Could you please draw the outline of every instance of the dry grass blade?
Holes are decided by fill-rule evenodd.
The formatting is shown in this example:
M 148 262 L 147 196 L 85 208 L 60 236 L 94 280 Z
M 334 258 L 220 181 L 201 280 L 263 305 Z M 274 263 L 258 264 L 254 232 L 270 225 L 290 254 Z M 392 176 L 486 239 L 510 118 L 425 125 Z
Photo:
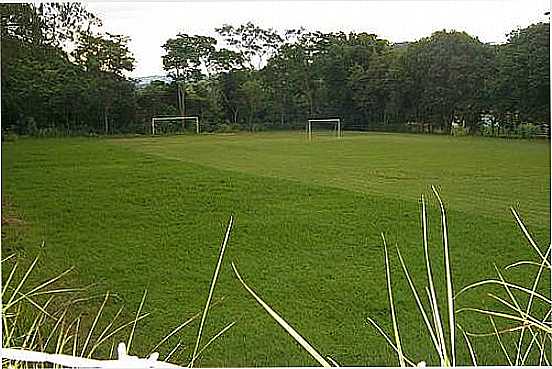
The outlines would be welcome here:
M 496 265 L 493 265 L 508 295 L 513 303 L 514 303 L 515 307 L 509 304 L 505 301 L 491 294 L 490 295 L 496 299 L 504 303 L 511 308 L 516 311 L 522 316 L 524 315 L 519 304 L 507 285 L 506 286 L 505 281 L 502 275 L 498 269 Z M 519 339 L 516 348 L 516 352 L 515 365 L 517 366 L 519 365 L 519 361 L 521 357 L 521 347 L 523 342 L 524 330 L 523 328 L 520 333 Z
M 509 333 L 515 332 L 528 327 L 531 324 L 523 324 L 518 326 L 517 326 L 500 330 L 499 332 L 500 334 Z M 482 333 L 466 332 L 467 335 L 473 337 L 485 337 L 494 336 L 495 334 L 494 332 L 486 333 Z
M 437 351 L 440 355 L 441 366 L 449 366 L 448 361 L 446 354 L 446 347 L 444 343 L 444 336 L 442 330 L 437 329 L 437 335 L 439 342 L 440 350 Z M 434 323 L 437 328 L 440 324 L 440 317 L 436 310 L 437 302 L 434 300 L 428 287 L 425 288 L 425 289 L 430 305 L 430 307 Z
M 429 288 L 428 290 L 430 305 L 432 309 L 434 321 L 436 329 L 438 341 L 440 342 L 440 350 L 441 354 L 440 358 L 441 362 L 441 366 L 448 366 L 448 358 L 442 325 L 433 281 L 428 248 L 428 241 L 427 220 L 425 200 L 423 195 L 421 196 L 422 208 L 422 222 L 423 244 Z
M 39 294 L 36 292 L 47 286 L 55 282 L 60 279 L 73 270 L 73 268 L 70 268 L 65 271 L 61 273 L 57 276 L 48 280 L 40 285 L 34 288 L 30 291 L 25 294 L 26 295 L 30 297 Z M 46 291 L 40 294 L 49 294 L 63 292 L 70 292 L 77 291 L 80 289 L 57 289 L 59 290 L 54 290 Z M 13 301 L 12 304 L 15 304 L 20 301 L 24 297 L 20 297 L 20 298 Z
M 38 331 L 38 327 L 40 326 L 40 321 L 44 318 L 44 314 L 38 314 L 35 318 L 33 322 L 28 330 L 24 336 L 25 338 L 21 346 L 21 348 L 32 348 L 32 343 Z M 47 300 L 42 309 L 43 311 L 44 309 L 44 312 L 48 305 L 52 302 L 53 298 L 49 298 L 51 299 Z
M 195 358 L 198 350 L 201 339 L 203 329 L 206 319 L 209 308 L 212 298 L 215 286 L 221 266 L 226 247 L 229 239 L 233 223 L 233 217 L 231 216 L 228 224 L 225 236 L 220 249 L 219 257 L 211 283 L 208 296 L 202 316 L 202 318 L 199 327 L 196 343 L 193 353 L 191 362 L 190 363 L 190 367 L 193 367 Z
M 18 266 L 17 262 L 13 267 L 9 275 L 4 284 L 4 286 L 2 290 L 2 296 L 4 299 L 6 291 L 7 288 L 10 284 L 13 277 Z M 2 307 L 2 312 L 6 311 L 5 304 Z
M 149 355 L 150 355 L 157 350 L 160 346 L 183 328 L 186 326 L 198 317 L 202 313 L 198 312 L 193 316 L 183 323 L 174 329 L 168 334 L 150 351 Z
M 502 342 L 501 338 L 494 321 L 492 317 L 489 317 L 492 325 L 495 332 L 495 335 L 497 338 L 499 345 L 501 348 L 504 354 L 505 355 L 510 366 L 514 365 L 513 364 L 505 347 Z
M 334 366 L 335 367 L 340 367 L 340 366 L 331 356 L 327 355 L 326 357 Z
M 3 306 L 2 310 L 4 311 L 8 310 L 11 306 L 14 300 L 14 299 L 32 271 L 37 262 L 39 258 L 37 256 L 32 263 L 19 283 L 10 297 L 10 298 L 7 303 Z
M 40 340 L 42 337 L 42 332 L 41 328 L 45 322 L 46 318 L 44 315 L 41 315 L 40 318 L 32 331 L 30 331 L 31 335 L 30 340 L 27 340 L 26 348 L 31 349 L 31 350 L 35 348 L 35 343 L 38 337 Z M 27 336 L 26 339 L 28 338 Z
M 2 259 L 1 259 L 0 263 L 3 263 L 8 260 L 14 257 L 15 257 L 15 255 L 17 254 L 13 253 Z
M 73 326 L 79 324 L 80 316 L 75 319 L 67 326 L 67 331 L 66 329 L 65 336 L 66 338 L 63 344 L 63 348 L 71 339 L 75 340 L 74 334 L 70 334 L 73 328 Z M 62 353 L 62 351 L 59 351 L 59 353 Z
M 44 295 L 49 295 L 66 293 L 81 292 L 85 290 L 86 289 L 80 288 L 61 288 L 59 289 L 54 289 L 50 290 L 31 293 L 29 293 L 25 294 L 29 297 L 34 297 Z M 24 298 L 25 297 L 20 297 L 20 299 Z
M 45 349 L 47 348 L 50 341 L 53 338 L 56 331 L 60 325 L 63 325 L 64 320 L 66 313 L 67 315 L 67 310 L 64 310 L 60 317 L 57 319 L 54 325 L 50 330 L 50 334 L 49 334 L 45 343 L 43 347 Z
M 383 242 L 384 247 L 386 278 L 388 295 L 394 335 L 397 351 L 399 363 L 401 367 L 405 367 L 405 363 L 402 348 L 395 311 L 392 291 L 390 271 L 389 260 L 386 242 L 383 232 L 381 235 Z
M 11 327 L 8 334 L 7 335 L 3 334 L 7 331 L 4 330 L 8 327 L 8 321 L 6 315 L 7 314 L 2 314 L 2 319 L 3 323 L 2 330 L 3 328 L 2 341 L 2 347 L 8 347 L 12 346 L 11 341 L 14 335 L 15 330 L 17 327 L 18 322 L 21 311 L 22 305 L 20 304 L 17 308 Z
M 120 326 L 101 339 L 97 340 L 97 342 L 93 345 L 95 346 L 99 346 L 119 332 L 129 326 L 135 324 L 135 321 L 139 321 L 145 318 L 150 315 L 150 313 L 146 313 L 135 319 Z
M 68 340 L 67 337 L 68 333 L 69 332 L 64 330 L 64 329 L 67 324 L 66 323 L 66 319 L 62 320 L 57 339 L 56 346 L 54 352 L 54 353 L 58 354 L 62 354 L 62 350 L 65 344 Z
M 542 365 L 544 358 L 544 363 L 549 367 L 551 366 L 549 361 L 546 355 L 545 347 L 552 347 L 552 336 L 548 335 L 543 337 L 543 341 L 541 345 L 539 345 L 541 353 L 540 352 L 539 365 Z M 547 338 L 550 340 L 550 346 L 546 346 L 545 342 Z
M 542 267 L 544 267 L 544 263 L 539 270 L 535 279 L 532 290 L 532 294 L 530 294 L 529 299 L 525 313 L 522 310 L 519 304 L 507 285 L 502 275 L 496 266 L 494 266 L 497 273 L 508 295 L 515 306 L 510 305 L 495 296 L 492 296 L 496 299 L 502 302 L 512 309 L 518 312 L 522 316 L 529 317 L 533 299 L 533 294 L 535 291 L 542 272 Z M 517 346 L 516 351 L 515 365 L 518 366 L 520 362 L 522 353 L 522 347 L 525 330 L 525 327 L 523 327 L 520 333 Z M 529 346 L 528 350 L 531 348 Z
M 424 308 L 422 304 L 416 289 L 410 276 L 398 247 L 397 246 L 397 251 L 400 262 L 407 279 L 407 280 L 415 298 L 417 305 L 422 315 L 425 324 L 430 334 L 433 343 L 440 357 L 442 356 L 441 349 L 434 332 L 433 328 L 430 323 Z
M 24 299 L 25 300 L 31 304 L 39 310 L 45 315 L 52 319 L 55 319 L 55 317 L 47 311 L 45 309 L 32 299 L 27 296 L 26 294 L 22 294 L 20 291 L 19 293 L 23 295 Z
M 509 303 L 505 300 L 491 293 L 488 293 L 489 296 L 494 299 L 511 309 L 518 313 L 520 318 L 525 323 L 527 323 L 522 326 L 525 328 L 529 328 L 529 329 L 533 326 L 538 328 L 541 326 L 545 326 L 545 321 L 540 321 L 522 311 L 520 308 L 513 305 Z
M 468 336 L 462 327 L 458 324 L 457 325 L 459 329 L 462 333 L 467 345 L 469 351 L 473 366 L 478 366 L 477 363 L 475 352 L 469 339 Z
M 538 343 L 538 334 L 535 334 L 531 329 L 530 332 L 532 334 L 532 338 L 527 348 L 526 349 L 525 353 L 521 359 L 519 365 L 522 366 L 523 366 L 529 355 L 531 351 L 531 349 L 534 343 L 537 342 L 537 346 L 539 346 Z
M 109 330 L 112 327 L 116 320 L 122 312 L 124 308 L 122 305 L 113 318 L 110 322 L 101 333 L 96 340 L 96 344 L 93 345 L 89 353 L 89 357 L 93 356 L 92 355 L 98 347 L 98 342 L 101 342 L 102 340 Z
M 541 263 L 536 262 L 532 261 L 520 261 L 510 264 L 503 268 L 506 270 L 524 265 L 531 265 L 540 267 Z
M 104 300 L 99 309 L 96 315 L 88 334 L 82 349 L 80 356 L 83 357 L 95 327 L 100 317 L 109 297 L 109 292 L 107 292 L 105 296 Z
M 515 219 L 527 239 L 531 245 L 539 255 L 543 261 L 547 264 L 549 268 L 552 268 L 552 264 L 546 258 L 542 253 L 540 249 L 535 242 L 529 233 L 520 217 L 516 211 L 512 206 L 510 209 Z
M 78 340 L 78 335 L 80 326 L 81 316 L 80 316 L 77 318 L 75 331 L 74 336 L 73 349 L 72 356 L 77 356 Z
M 180 343 L 182 342 L 178 342 L 177 344 L 169 353 L 165 358 L 164 361 L 167 362 L 182 344 Z
M 463 308 L 456 311 L 458 312 L 467 311 L 471 311 L 476 312 L 490 316 L 494 316 L 503 318 L 511 320 L 519 321 L 524 323 L 528 323 L 528 319 L 527 319 L 513 315 L 495 311 L 473 308 Z M 534 322 L 530 322 L 526 325 L 535 327 L 540 329 L 546 333 L 552 334 L 552 327 L 550 327 L 541 322 L 538 321 Z
M 284 329 L 289 334 L 311 355 L 314 359 L 324 367 L 332 367 L 309 343 L 282 318 L 252 290 L 245 282 L 241 277 L 234 263 L 232 263 L 232 267 L 234 272 L 236 276 L 240 282 L 244 287 L 254 298 L 268 313 L 272 318 L 276 320 Z
M 448 239 L 448 234 L 446 216 L 445 208 L 438 192 L 434 186 L 431 187 L 438 200 L 441 212 L 442 229 L 445 263 L 447 294 L 447 299 L 449 314 L 449 320 L 450 338 L 452 362 L 452 366 L 456 366 L 455 351 L 455 333 L 454 310 L 452 279 L 452 275 L 450 261 Z
M 545 261 L 543 260 L 540 265 L 537 273 L 535 277 L 525 312 L 525 316 L 530 316 L 534 296 L 537 287 L 540 281 L 542 273 L 546 265 Z M 521 354 L 521 348 L 523 340 L 524 334 L 525 329 L 522 329 L 520 335 L 518 343 L 516 358 L 516 365 L 519 365 L 519 362 Z M 548 257 L 552 249 L 552 244 L 547 250 L 544 256 L 544 259 Z M 504 281 L 504 279 L 500 273 L 497 268 L 497 272 L 501 280 Z M 528 347 L 527 350 L 527 354 L 530 350 L 533 339 Z M 520 308 L 518 307 L 520 306 L 516 303 L 516 307 Z M 516 302 L 515 299 L 512 301 Z M 506 286 L 504 287 L 508 290 Z M 524 355 L 525 358 L 527 355 Z M 525 359 L 522 360 L 525 361 Z
M 197 355 L 194 359 L 196 360 L 200 358 L 201 354 L 219 337 L 222 335 L 232 327 L 236 322 L 234 321 L 228 325 L 220 331 L 214 336 L 198 351 Z
M 135 320 L 134 321 L 132 329 L 127 342 L 127 352 L 130 352 L 130 350 L 136 327 L 138 321 L 137 319 L 140 314 L 144 304 L 147 294 L 147 289 L 146 289 L 141 300 L 141 302 L 137 311 Z
M 110 347 L 110 351 L 109 356 L 110 359 L 113 358 L 114 349 L 115 345 L 115 338 L 114 340 L 113 338 L 112 343 Z
M 509 282 L 504 281 L 504 282 L 497 280 L 491 279 L 489 280 L 485 280 L 473 283 L 465 287 L 458 292 L 455 297 L 456 298 L 463 293 L 470 289 L 487 284 L 498 284 L 503 286 L 505 285 L 509 287 L 509 288 L 513 288 L 524 292 L 539 299 L 548 304 L 552 304 L 552 300 L 544 296 L 525 287 Z
M 368 322 L 372 324 L 378 331 L 386 340 L 393 350 L 398 353 L 398 349 L 392 341 L 390 337 L 384 332 L 382 328 L 378 326 L 376 322 L 371 319 L 372 318 L 367 317 Z M 407 363 L 412 366 L 417 366 L 414 362 L 403 355 L 405 359 L 406 363 Z

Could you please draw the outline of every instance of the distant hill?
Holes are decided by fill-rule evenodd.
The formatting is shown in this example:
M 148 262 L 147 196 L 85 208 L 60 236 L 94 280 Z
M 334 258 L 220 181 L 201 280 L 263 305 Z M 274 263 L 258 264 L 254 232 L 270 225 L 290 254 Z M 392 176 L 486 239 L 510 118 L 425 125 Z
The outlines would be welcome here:
M 135 77 L 134 80 L 136 80 L 136 84 L 138 88 L 144 87 L 148 85 L 152 82 L 158 80 L 158 81 L 162 81 L 166 83 L 170 83 L 172 80 L 170 77 L 161 75 L 155 75 L 153 76 Z

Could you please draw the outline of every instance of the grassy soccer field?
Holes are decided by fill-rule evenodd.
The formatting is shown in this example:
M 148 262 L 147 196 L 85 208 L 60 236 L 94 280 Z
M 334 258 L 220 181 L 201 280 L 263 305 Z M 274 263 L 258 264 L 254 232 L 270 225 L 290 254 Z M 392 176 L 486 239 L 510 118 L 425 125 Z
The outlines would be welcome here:
M 131 311 L 138 308 L 144 289 L 149 289 L 144 310 L 152 314 L 139 324 L 134 349 L 144 355 L 170 330 L 203 308 L 228 218 L 234 214 L 235 223 L 214 298 L 224 300 L 209 312 L 204 342 L 231 321 L 238 323 L 211 345 L 198 366 L 288 366 L 317 365 L 249 296 L 231 272 L 230 261 L 234 261 L 248 284 L 322 353 L 331 356 L 344 366 L 398 365 L 395 355 L 375 329 L 365 323 L 369 315 L 391 333 L 381 232 L 385 233 L 390 248 L 396 308 L 405 351 L 413 360 L 439 364 L 397 259 L 394 244 L 399 247 L 421 292 L 426 283 L 420 226 L 420 193 L 429 198 L 430 246 L 435 274 L 439 276 L 438 297 L 444 302 L 444 279 L 439 214 L 430 186 L 437 185 L 447 207 L 454 286 L 456 290 L 472 282 L 496 276 L 493 264 L 500 268 L 519 260 L 536 259 L 509 211 L 509 205 L 517 208 L 542 250 L 550 243 L 550 151 L 548 142 L 392 134 L 346 134 L 344 138 L 316 137 L 309 144 L 301 133 L 276 133 L 104 139 L 22 139 L 2 144 L 2 188 L 4 201 L 25 223 L 16 228 L 7 225 L 2 254 L 18 251 L 34 257 L 42 240 L 46 243 L 36 277 L 49 278 L 71 266 L 77 267 L 67 282 L 79 287 L 94 283 L 91 295 L 112 290 Z M 180 339 L 184 346 L 173 358 L 184 363 L 193 350 L 198 320 L 160 350 L 166 354 Z M 481 364 L 505 362 L 493 337 L 473 340 Z M 471 312 L 457 314 L 461 325 L 476 332 L 491 331 L 488 319 Z M 461 295 L 456 302 L 458 307 L 493 306 L 484 289 Z M 457 338 L 460 364 L 471 363 L 460 333 Z M 506 274 L 528 285 L 533 277 L 511 270 Z M 79 307 L 93 314 L 102 299 Z

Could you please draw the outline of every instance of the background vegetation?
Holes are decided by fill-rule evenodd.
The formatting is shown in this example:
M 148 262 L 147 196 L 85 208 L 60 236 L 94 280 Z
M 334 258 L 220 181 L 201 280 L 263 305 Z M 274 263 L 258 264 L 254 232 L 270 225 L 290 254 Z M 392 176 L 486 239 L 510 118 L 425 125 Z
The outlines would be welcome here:
M 300 29 L 278 32 L 272 29 L 263 29 L 251 23 L 240 25 L 223 25 L 215 30 L 224 41 L 222 47 L 215 38 L 199 35 L 177 34 L 163 45 L 165 53 L 159 56 L 172 79 L 171 83 L 156 81 L 141 89 L 125 76 L 133 69 L 134 61 L 127 45 L 129 40 L 126 36 L 101 33 L 101 22 L 82 5 L 74 3 L 52 4 L 1 4 L 2 38 L 2 130 L 22 134 L 52 135 L 116 133 L 148 133 L 152 115 L 199 115 L 204 131 L 218 131 L 303 128 L 308 118 L 340 117 L 348 130 L 371 130 L 437 132 L 451 133 L 453 121 L 462 126 L 454 133 L 531 136 L 548 133 L 550 111 L 549 76 L 549 23 L 540 23 L 510 31 L 506 43 L 498 45 L 486 44 L 464 32 L 443 30 L 416 41 L 395 44 L 369 33 L 325 33 Z

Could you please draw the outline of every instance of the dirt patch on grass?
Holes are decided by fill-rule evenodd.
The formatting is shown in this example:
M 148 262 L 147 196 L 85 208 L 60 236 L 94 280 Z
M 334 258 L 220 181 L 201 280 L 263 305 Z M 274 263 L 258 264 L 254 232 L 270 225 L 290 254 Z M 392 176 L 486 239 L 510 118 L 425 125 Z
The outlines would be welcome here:
M 25 236 L 30 228 L 28 223 L 23 218 L 12 201 L 6 197 L 2 197 L 2 201 L 1 231 L 2 251 L 6 254 L 23 251 L 25 242 Z
M 1 224 L 2 226 L 7 225 L 22 225 L 27 224 L 16 211 L 15 207 L 12 201 L 6 197 L 2 197 L 2 201 L 1 203 L 2 209 Z

